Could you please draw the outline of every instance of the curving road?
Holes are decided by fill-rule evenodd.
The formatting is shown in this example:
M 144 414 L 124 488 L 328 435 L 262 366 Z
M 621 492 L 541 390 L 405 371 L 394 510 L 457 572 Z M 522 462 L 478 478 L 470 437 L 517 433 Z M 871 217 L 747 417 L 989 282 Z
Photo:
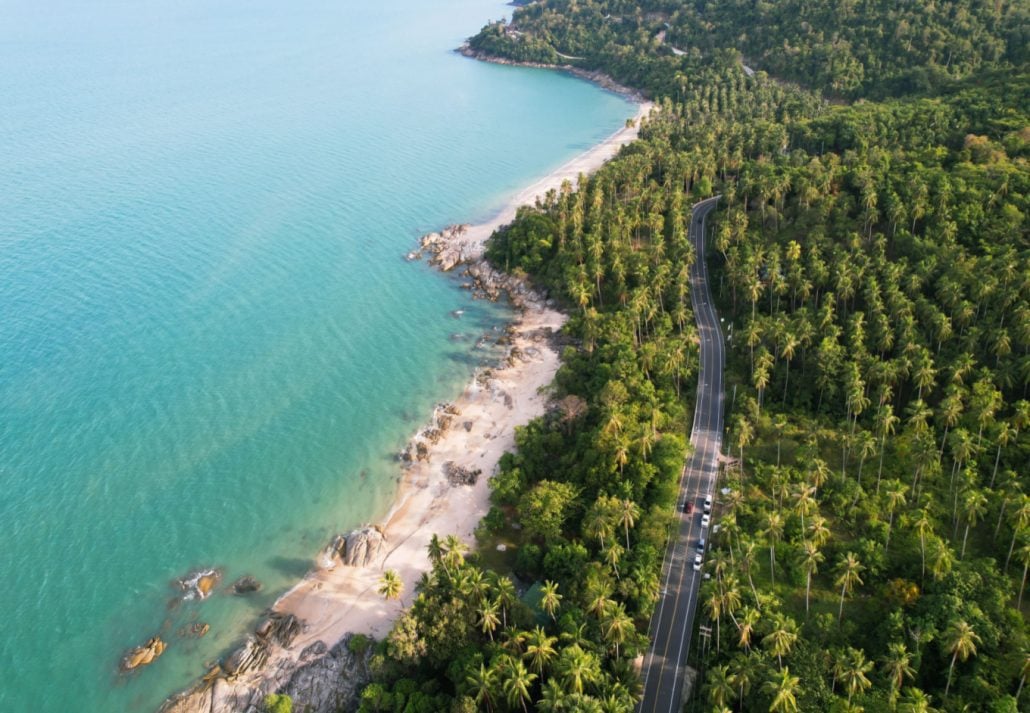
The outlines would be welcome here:
M 708 529 L 701 526 L 704 496 L 713 496 L 722 441 L 724 412 L 723 371 L 725 363 L 724 342 L 708 283 L 704 249 L 705 220 L 720 198 L 716 196 L 693 205 L 689 230 L 695 249 L 695 261 L 691 269 L 691 294 L 700 341 L 700 370 L 691 440 L 693 451 L 681 475 L 677 533 L 670 541 L 663 565 L 663 587 L 661 597 L 650 623 L 651 649 L 645 658 L 643 670 L 644 684 L 643 698 L 637 710 L 641 713 L 679 713 L 683 704 L 683 671 L 690 648 L 693 625 L 702 573 L 692 570 L 699 536 L 708 537 Z M 694 512 L 688 515 L 682 511 L 686 501 L 694 502 Z

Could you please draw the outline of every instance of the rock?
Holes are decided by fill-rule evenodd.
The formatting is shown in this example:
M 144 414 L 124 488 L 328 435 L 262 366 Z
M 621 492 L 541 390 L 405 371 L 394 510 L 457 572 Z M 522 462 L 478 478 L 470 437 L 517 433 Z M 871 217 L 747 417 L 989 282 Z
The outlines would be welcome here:
M 187 600 L 197 598 L 203 599 L 207 598 L 216 587 L 221 580 L 222 574 L 218 569 L 206 569 L 192 572 L 185 577 L 177 581 L 178 586 L 184 593 L 183 598 Z
M 235 595 L 247 595 L 258 592 L 262 588 L 262 584 L 253 576 L 247 575 L 238 579 L 232 586 L 232 590 Z
M 345 553 L 346 547 L 346 535 L 336 534 L 330 542 L 320 553 L 317 560 L 318 566 L 323 569 L 329 570 L 333 569 Z
M 364 655 L 357 655 L 351 652 L 347 645 L 349 637 L 326 652 L 317 656 L 310 663 L 304 661 L 308 651 L 322 642 L 317 642 L 302 653 L 301 661 L 306 663 L 296 670 L 286 685 L 277 690 L 292 697 L 295 712 L 300 710 L 312 713 L 332 713 L 357 710 L 360 692 L 370 680 L 368 660 L 376 648 L 370 646 Z M 322 644 L 323 652 L 326 645 Z
M 121 669 L 126 672 L 150 664 L 163 654 L 167 646 L 158 636 L 150 638 L 144 645 L 132 649 L 125 654 L 121 663 Z
M 475 485 L 479 476 L 483 473 L 481 469 L 465 467 L 457 465 L 452 461 L 448 461 L 443 467 L 444 472 L 451 486 Z
M 463 424 L 464 429 L 468 432 L 472 430 L 474 423 L 473 421 L 465 421 Z
M 342 558 L 344 565 L 359 567 L 369 566 L 375 562 L 379 556 L 386 539 L 382 531 L 374 527 L 364 527 L 350 533 L 346 539 L 346 549 Z
M 210 625 L 202 622 L 194 622 L 194 623 L 180 628 L 177 633 L 182 638 L 202 638 L 210 629 Z

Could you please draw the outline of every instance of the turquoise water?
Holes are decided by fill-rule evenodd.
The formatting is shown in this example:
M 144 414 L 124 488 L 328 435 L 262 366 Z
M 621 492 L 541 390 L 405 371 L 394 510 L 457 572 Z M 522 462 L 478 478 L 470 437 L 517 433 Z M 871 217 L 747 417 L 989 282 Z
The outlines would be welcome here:
M 633 110 L 621 99 L 560 74 L 479 64 L 449 52 L 467 34 L 511 9 L 485 0 L 349 2 L 238 0 L 138 0 L 86 2 L 9 0 L 0 5 L 0 411 L 0 612 L 0 710 L 49 712 L 146 711 L 193 678 L 255 621 L 255 615 L 305 571 L 329 535 L 383 514 L 395 490 L 397 469 L 391 458 L 436 403 L 455 396 L 481 358 L 474 339 L 506 317 L 502 307 L 473 303 L 456 284 L 402 258 L 420 233 L 454 221 L 487 217 L 505 196 L 615 130 Z M 266 583 L 262 595 L 246 601 L 219 593 L 205 601 L 178 603 L 172 581 L 196 567 L 221 567 L 227 582 L 250 573 Z M 159 632 L 170 646 L 156 665 L 128 677 L 116 673 L 121 651 Z M 192 621 L 210 622 L 212 632 L 197 642 L 175 632 Z

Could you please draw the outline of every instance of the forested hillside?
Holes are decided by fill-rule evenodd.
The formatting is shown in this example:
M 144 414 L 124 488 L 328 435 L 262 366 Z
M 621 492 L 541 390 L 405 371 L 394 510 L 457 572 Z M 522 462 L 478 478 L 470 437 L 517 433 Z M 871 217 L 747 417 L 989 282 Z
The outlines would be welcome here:
M 637 141 L 593 177 L 522 210 L 514 223 L 493 237 L 489 257 L 502 268 L 526 273 L 565 302 L 571 316 L 553 413 L 523 429 L 493 484 L 495 507 L 482 527 L 485 541 L 498 534 L 517 543 L 506 558 L 471 556 L 454 540 L 434 544 L 435 569 L 375 660 L 379 681 L 366 690 L 363 710 L 631 711 L 641 690 L 631 662 L 644 649 L 686 445 L 697 361 L 697 340 L 689 295 L 689 207 L 702 198 L 722 193 L 712 232 L 711 278 L 729 338 L 727 441 L 736 460 L 724 469 L 706 571 L 701 618 L 715 630 L 709 645 L 689 655 L 702 677 L 688 706 L 696 711 L 1025 711 L 1029 670 L 1024 594 L 1030 559 L 1030 500 L 1026 480 L 1030 451 L 1030 199 L 1030 74 L 1026 71 L 1026 3 L 751 3 L 722 3 L 537 2 L 516 11 L 512 25 L 492 24 L 471 41 L 474 48 L 513 59 L 554 62 L 559 52 L 652 93 L 660 105 Z M 741 54 L 761 72 L 748 77 Z M 513 577 L 531 588 L 520 598 Z

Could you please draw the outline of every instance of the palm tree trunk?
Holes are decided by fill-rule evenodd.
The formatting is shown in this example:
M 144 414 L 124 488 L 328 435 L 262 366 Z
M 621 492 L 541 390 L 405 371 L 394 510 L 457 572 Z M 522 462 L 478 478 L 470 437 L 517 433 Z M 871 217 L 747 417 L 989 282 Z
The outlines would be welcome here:
M 810 591 L 811 577 L 811 573 L 808 573 L 807 577 L 806 586 L 806 617 L 809 611 Z
M 846 584 L 842 586 L 840 603 L 839 612 L 839 624 L 842 620 L 844 600 L 846 589 Z
M 966 547 L 968 534 L 970 528 L 970 524 L 967 520 L 967 524 L 965 528 L 963 540 L 962 547 L 960 555 L 960 559 L 964 559 L 964 555 Z
M 1001 447 L 1000 442 L 997 449 L 995 462 L 989 487 L 993 489 L 996 477 L 1000 459 Z
M 953 655 L 949 668 L 949 673 L 944 696 L 947 697 L 952 679 L 953 670 L 958 653 L 956 649 L 956 651 Z

